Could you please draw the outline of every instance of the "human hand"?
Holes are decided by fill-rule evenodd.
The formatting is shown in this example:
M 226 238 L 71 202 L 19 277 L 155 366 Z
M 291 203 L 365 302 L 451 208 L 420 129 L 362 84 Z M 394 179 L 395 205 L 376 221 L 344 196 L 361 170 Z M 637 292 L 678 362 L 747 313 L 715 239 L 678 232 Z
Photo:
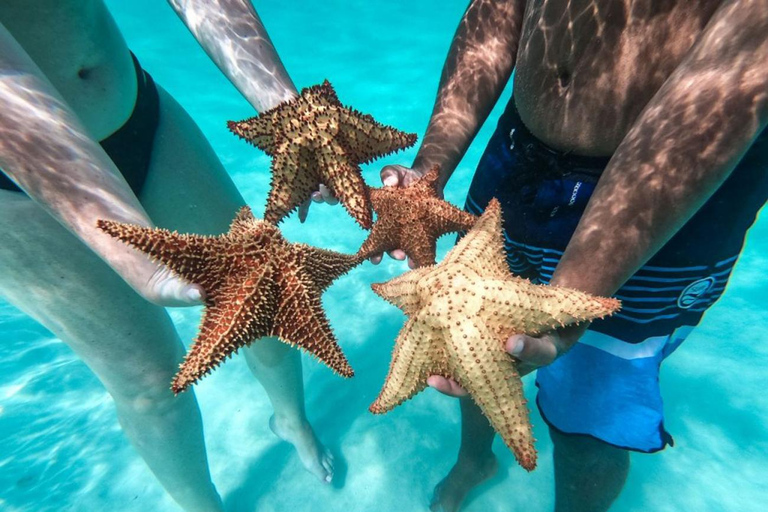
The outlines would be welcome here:
M 380 174 L 383 185 L 387 187 L 405 187 L 421 178 L 424 172 L 400 165 L 388 165 L 382 168 Z M 405 260 L 407 256 L 405 252 L 401 249 L 395 249 L 387 253 L 391 258 L 401 261 Z M 377 266 L 383 259 L 383 254 L 372 255 L 370 262 Z M 408 266 L 412 269 L 416 267 L 412 260 L 408 257 Z
M 517 367 L 520 377 L 530 373 L 538 368 L 552 363 L 558 357 L 562 355 L 577 342 L 589 326 L 588 321 L 548 332 L 536 337 L 519 334 L 513 335 L 505 341 L 505 350 L 518 361 Z M 432 374 L 427 381 L 428 385 L 447 395 L 455 397 L 462 397 L 468 395 L 467 391 L 452 379 Z
M 156 263 L 157 269 L 151 276 L 143 289 L 137 289 L 140 295 L 154 304 L 165 307 L 175 307 L 194 306 L 202 304 L 205 297 L 205 292 L 201 286 L 190 282 L 178 276 L 170 269 L 164 265 Z
M 199 285 L 191 283 L 177 275 L 168 266 L 154 260 L 145 253 L 127 245 L 99 229 L 100 233 L 92 248 L 97 249 L 97 253 L 140 295 L 145 299 L 159 306 L 168 307 L 194 306 L 202 303 L 206 295 L 204 289 Z
M 310 198 L 308 199 L 300 205 L 298 212 L 299 220 L 303 224 L 306 220 L 311 203 L 326 203 L 330 205 L 335 205 L 339 203 L 339 200 L 333 194 L 329 188 L 322 184 L 320 184 L 319 189 L 311 194 Z

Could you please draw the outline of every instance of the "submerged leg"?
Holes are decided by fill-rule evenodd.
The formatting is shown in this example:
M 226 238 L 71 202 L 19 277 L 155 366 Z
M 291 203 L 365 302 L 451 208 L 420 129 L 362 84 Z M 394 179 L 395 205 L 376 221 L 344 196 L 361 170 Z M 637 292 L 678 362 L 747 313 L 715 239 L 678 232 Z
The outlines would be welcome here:
M 630 465 L 629 452 L 590 437 L 564 434 L 550 427 L 550 433 L 554 446 L 555 485 L 556 495 L 555 512 L 604 512 L 608 510 L 621 491 L 626 481 Z
M 265 338 L 255 342 L 244 350 L 245 356 L 250 369 L 263 386 L 273 406 L 274 414 L 270 421 L 270 426 L 274 433 L 294 446 L 305 468 L 323 481 L 329 483 L 333 477 L 333 458 L 329 451 L 320 443 L 307 419 L 304 404 L 304 396 L 301 357 L 298 351 L 274 338 Z
M 493 476 L 497 470 L 498 464 L 495 456 L 492 451 L 492 446 L 495 432 L 479 408 L 469 397 L 460 399 L 462 424 L 461 443 L 457 461 L 447 476 L 435 487 L 430 506 L 431 512 L 454 512 L 459 510 L 464 500 L 472 489 Z
M 45 326 L 71 347 L 95 373 L 114 399 L 120 421 L 128 438 L 170 495 L 188 512 L 218 512 L 222 510 L 221 501 L 211 481 L 204 445 L 201 418 L 193 392 L 175 399 L 168 386 L 181 359 L 184 349 L 166 312 L 141 298 L 93 253 L 27 197 L 13 192 L 0 191 L 0 287 L 0 294 Z

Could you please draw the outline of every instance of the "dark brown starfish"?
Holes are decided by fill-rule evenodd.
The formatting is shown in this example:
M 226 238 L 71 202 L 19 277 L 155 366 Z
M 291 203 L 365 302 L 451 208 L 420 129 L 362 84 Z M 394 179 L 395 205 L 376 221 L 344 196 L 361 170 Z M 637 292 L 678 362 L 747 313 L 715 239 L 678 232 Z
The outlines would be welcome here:
M 174 393 L 181 392 L 207 374 L 242 347 L 262 337 L 274 336 L 315 356 L 343 377 L 351 377 L 353 372 L 335 339 L 321 305 L 320 295 L 336 279 L 361 262 L 360 257 L 332 252 L 307 245 L 288 243 L 275 225 L 254 218 L 249 207 L 244 207 L 238 212 L 227 233 L 217 236 L 185 234 L 102 220 L 97 223 L 102 230 L 158 260 L 182 277 L 201 286 L 206 292 L 205 309 L 198 335 L 172 383 Z
M 435 264 L 436 240 L 445 233 L 469 230 L 474 225 L 476 217 L 457 208 L 439 197 L 436 186 L 439 170 L 436 165 L 418 180 L 403 188 L 392 187 L 374 188 L 370 189 L 371 198 L 377 217 L 370 234 L 358 253 L 363 258 L 400 248 L 419 266 Z

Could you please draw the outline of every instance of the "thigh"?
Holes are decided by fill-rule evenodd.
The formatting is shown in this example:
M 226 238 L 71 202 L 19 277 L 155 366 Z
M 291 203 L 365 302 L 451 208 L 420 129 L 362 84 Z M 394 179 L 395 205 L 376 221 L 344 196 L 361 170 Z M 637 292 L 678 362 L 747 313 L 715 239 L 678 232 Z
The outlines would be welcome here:
M 219 234 L 226 231 L 237 210 L 246 204 L 212 148 L 195 122 L 179 104 L 164 90 L 158 86 L 160 98 L 160 118 L 148 174 L 140 195 L 140 200 L 156 225 L 182 232 L 193 232 L 203 234 Z
M 23 194 L 0 190 L 0 295 L 41 323 L 68 344 L 100 378 L 111 393 L 136 395 L 146 389 L 168 388 L 168 384 L 183 354 L 183 347 L 165 310 L 146 301 L 133 291 L 120 277 L 81 242 L 35 203 Z

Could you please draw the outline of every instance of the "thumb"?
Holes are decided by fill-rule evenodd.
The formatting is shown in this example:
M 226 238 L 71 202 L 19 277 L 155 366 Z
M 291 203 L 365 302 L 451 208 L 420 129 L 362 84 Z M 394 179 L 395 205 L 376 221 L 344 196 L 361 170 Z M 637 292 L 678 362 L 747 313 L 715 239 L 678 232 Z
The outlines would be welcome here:
M 166 307 L 171 307 L 192 306 L 201 304 L 205 297 L 205 292 L 201 286 L 189 282 L 177 276 L 168 268 L 163 266 L 153 275 L 148 284 L 148 289 L 145 298 L 158 305 Z
M 552 334 L 546 334 L 540 337 L 534 337 L 518 334 L 509 338 L 506 343 L 506 349 L 509 354 L 523 362 L 536 367 L 548 365 L 554 361 L 557 356 L 557 349 Z
M 385 186 L 398 186 L 401 184 L 402 178 L 404 174 L 405 168 L 399 165 L 388 165 L 383 167 L 380 173 L 381 178 L 382 182 Z

